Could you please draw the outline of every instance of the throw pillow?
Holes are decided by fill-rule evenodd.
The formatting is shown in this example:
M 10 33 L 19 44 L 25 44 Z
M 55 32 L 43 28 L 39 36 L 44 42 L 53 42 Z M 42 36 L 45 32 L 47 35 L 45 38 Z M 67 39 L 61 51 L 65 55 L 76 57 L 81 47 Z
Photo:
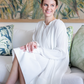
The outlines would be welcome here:
M 8 26 L 4 26 L 0 27 L 0 56 L 7 56 L 12 55 L 12 48 L 13 44 L 12 46 L 13 33 L 13 29 L 14 25 L 6 25 Z
M 71 43 L 72 42 L 73 34 L 73 28 L 74 27 L 71 26 L 67 27 L 67 31 L 68 39 L 68 47 L 69 57 L 70 55 Z
M 73 36 L 73 28 L 74 27 L 70 26 L 68 27 L 67 28 L 68 41 L 68 46 L 69 58 L 69 65 L 71 68 L 70 56 L 71 45 Z
M 74 37 L 72 44 L 71 51 L 71 65 L 76 67 L 84 71 L 84 25 L 82 26 L 81 27 L 77 32 Z

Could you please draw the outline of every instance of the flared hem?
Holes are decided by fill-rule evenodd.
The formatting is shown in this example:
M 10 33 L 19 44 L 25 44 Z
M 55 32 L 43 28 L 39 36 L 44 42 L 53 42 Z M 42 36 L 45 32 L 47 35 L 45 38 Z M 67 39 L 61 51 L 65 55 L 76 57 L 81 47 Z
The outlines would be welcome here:
M 21 69 L 23 76 L 25 80 L 26 84 L 28 84 L 36 77 L 45 69 L 48 63 L 48 59 L 43 57 L 37 53 L 30 53 L 27 51 L 25 52 L 19 48 L 15 48 L 14 50 L 13 48 L 13 61 L 15 56 L 16 56 Z

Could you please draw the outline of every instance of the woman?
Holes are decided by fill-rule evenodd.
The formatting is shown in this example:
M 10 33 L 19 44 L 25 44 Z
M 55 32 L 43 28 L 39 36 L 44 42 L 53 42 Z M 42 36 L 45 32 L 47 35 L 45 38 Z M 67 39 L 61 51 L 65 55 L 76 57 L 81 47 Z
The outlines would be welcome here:
M 56 0 L 42 0 L 41 5 L 41 7 L 43 11 L 45 17 L 45 21 L 39 21 L 37 25 L 35 31 L 33 35 L 33 39 L 32 42 L 26 44 L 26 45 L 19 48 L 13 49 L 13 59 L 14 57 L 12 68 L 8 79 L 6 83 L 7 84 L 15 84 L 15 83 L 19 77 L 20 81 L 20 84 L 61 84 L 61 80 L 63 75 L 66 71 L 68 66 L 69 59 L 68 52 L 68 44 L 67 37 L 66 28 L 64 24 L 61 20 L 57 19 L 55 19 L 54 14 L 54 13 L 58 6 L 58 1 Z

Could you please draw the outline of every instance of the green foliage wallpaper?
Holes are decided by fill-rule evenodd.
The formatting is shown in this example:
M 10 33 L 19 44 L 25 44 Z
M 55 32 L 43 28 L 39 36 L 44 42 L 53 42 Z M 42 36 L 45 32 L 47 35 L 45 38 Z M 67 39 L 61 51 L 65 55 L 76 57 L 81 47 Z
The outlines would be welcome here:
M 0 19 L 42 19 L 44 18 L 41 7 L 40 8 L 40 4 L 41 0 L 0 0 Z M 59 5 L 57 6 L 59 6 L 54 15 L 55 15 L 56 18 L 63 19 L 84 19 L 84 0 L 59 0 Z

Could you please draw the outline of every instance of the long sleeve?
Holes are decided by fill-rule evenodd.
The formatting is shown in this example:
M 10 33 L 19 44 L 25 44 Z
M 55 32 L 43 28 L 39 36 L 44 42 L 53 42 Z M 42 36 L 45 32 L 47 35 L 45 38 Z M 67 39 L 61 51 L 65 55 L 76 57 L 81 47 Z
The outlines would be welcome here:
M 56 43 L 56 45 L 53 49 L 49 49 L 43 48 L 41 46 L 42 52 L 41 54 L 46 56 L 47 58 L 52 59 L 61 59 L 65 58 L 68 54 L 68 42 L 67 35 L 66 28 L 63 22 L 62 21 L 60 26 L 58 22 L 58 27 L 55 31 L 55 37 L 53 37 L 57 39 L 53 41 L 57 42 Z
M 39 21 L 36 26 L 34 31 L 33 32 L 32 41 L 36 41 L 36 39 L 39 39 L 38 34 L 39 32 L 40 34 L 40 28 L 42 25 L 42 24 L 41 25 Z M 39 44 L 39 43 L 38 42 L 38 44 Z M 41 22 L 41 23 L 42 23 L 42 22 Z
M 56 24 L 52 23 L 54 24 L 50 26 L 52 27 L 47 28 L 46 31 L 42 26 L 42 24 L 38 27 L 40 27 L 40 30 L 37 30 L 34 35 L 34 40 L 40 45 L 38 46 L 41 52 L 41 55 L 44 56 L 45 56 L 50 59 L 61 59 L 65 58 L 68 54 L 68 42 L 66 29 L 65 24 L 60 20 L 56 20 L 58 21 L 54 23 Z M 43 30 L 42 32 L 42 27 L 43 29 Z M 53 48 L 50 47 L 51 45 L 52 47 Z M 48 34 L 46 33 L 49 32 Z M 50 29 L 50 33 L 49 31 Z
M 49 58 L 52 59 L 62 59 L 66 57 L 67 56 L 68 44 L 66 31 L 67 30 L 63 29 L 59 36 L 57 38 L 56 44 L 57 46 L 55 48 L 51 49 L 42 48 L 42 55 L 44 55 Z

